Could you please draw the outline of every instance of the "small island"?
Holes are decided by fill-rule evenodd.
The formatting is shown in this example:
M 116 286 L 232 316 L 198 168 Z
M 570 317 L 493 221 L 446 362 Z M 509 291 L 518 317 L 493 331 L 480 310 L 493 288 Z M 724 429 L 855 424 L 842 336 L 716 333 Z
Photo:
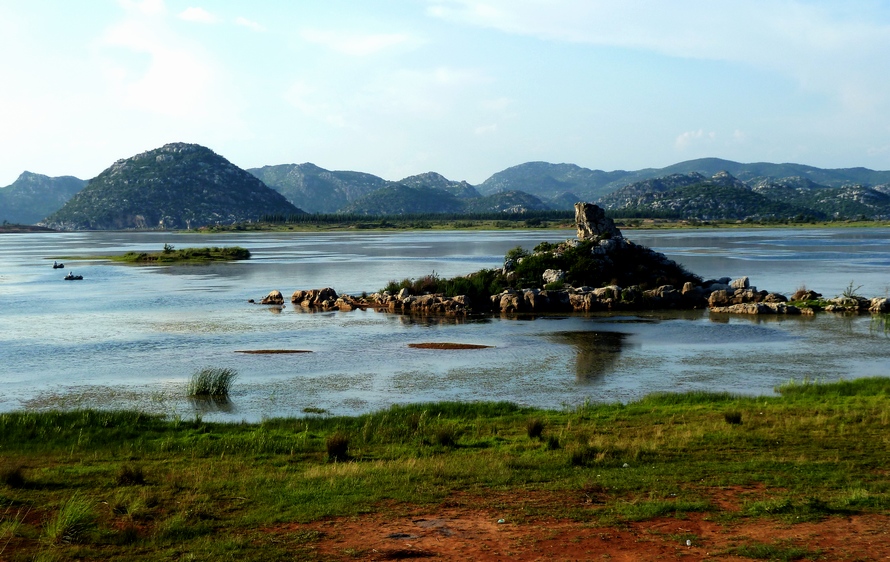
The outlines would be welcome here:
M 165 244 L 163 250 L 159 252 L 128 252 L 121 255 L 83 257 L 85 256 L 67 257 L 63 258 L 70 260 L 102 258 L 116 262 L 154 265 L 180 263 L 199 263 L 221 261 L 245 260 L 250 258 L 250 251 L 239 246 L 227 247 L 209 247 L 176 249 L 170 244 Z

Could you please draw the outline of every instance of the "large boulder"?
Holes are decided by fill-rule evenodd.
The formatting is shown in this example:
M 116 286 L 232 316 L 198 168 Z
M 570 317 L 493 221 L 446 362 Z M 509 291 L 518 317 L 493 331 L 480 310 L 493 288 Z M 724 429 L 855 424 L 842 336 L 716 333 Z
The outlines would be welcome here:
M 606 239 L 621 238 L 622 235 L 620 231 L 615 225 L 613 220 L 606 217 L 603 209 L 594 204 L 581 202 L 575 203 L 575 220 L 577 228 L 577 238 L 580 240 L 592 240 L 597 241 Z
M 565 272 L 562 270 L 550 269 L 546 269 L 542 275 L 544 284 L 548 284 L 555 283 L 564 281 L 565 276 Z
M 284 298 L 280 291 L 274 290 L 269 293 L 261 300 L 261 304 L 268 305 L 280 305 L 284 303 Z

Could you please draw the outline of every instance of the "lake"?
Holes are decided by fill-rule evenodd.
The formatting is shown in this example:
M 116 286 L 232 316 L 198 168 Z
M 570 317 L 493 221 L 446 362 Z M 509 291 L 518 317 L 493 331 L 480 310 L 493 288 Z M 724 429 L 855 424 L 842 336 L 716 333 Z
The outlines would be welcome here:
M 709 390 L 768 396 L 777 384 L 808 378 L 829 380 L 890 374 L 890 332 L 881 317 L 820 314 L 814 317 L 733 317 L 701 311 L 628 314 L 559 315 L 536 318 L 422 319 L 372 311 L 309 313 L 289 305 L 280 311 L 247 303 L 276 289 L 288 296 L 295 290 L 332 286 L 341 294 L 379 291 L 388 281 L 431 274 L 449 277 L 500 265 L 508 249 L 574 237 L 574 231 L 523 230 L 515 231 L 461 231 L 205 234 L 144 232 L 90 232 L 1 235 L 0 244 L 0 411 L 85 407 L 132 408 L 174 416 L 233 421 L 304 415 L 303 408 L 321 408 L 332 414 L 358 414 L 395 404 L 439 400 L 502 400 L 550 408 L 572 407 L 585 401 L 629 401 L 655 391 Z M 803 285 L 832 298 L 851 286 L 864 296 L 886 296 L 890 290 L 890 229 L 816 229 L 626 230 L 625 237 L 668 255 L 705 278 L 749 276 L 754 286 L 788 295 Z M 98 256 L 134 251 L 159 251 L 167 243 L 177 247 L 242 245 L 253 253 L 249 261 L 203 265 L 133 266 L 99 260 L 66 261 L 65 270 L 52 270 L 52 260 L 70 256 Z M 192 373 L 204 367 L 228 367 L 239 372 L 229 404 L 197 404 L 186 399 L 183 388 Z M 476 350 L 426 350 L 407 347 L 418 342 L 482 343 L 493 347 Z M 236 352 L 257 349 L 301 349 L 312 353 L 285 355 L 253 355 Z M 84 281 L 62 281 L 69 270 L 84 276 Z

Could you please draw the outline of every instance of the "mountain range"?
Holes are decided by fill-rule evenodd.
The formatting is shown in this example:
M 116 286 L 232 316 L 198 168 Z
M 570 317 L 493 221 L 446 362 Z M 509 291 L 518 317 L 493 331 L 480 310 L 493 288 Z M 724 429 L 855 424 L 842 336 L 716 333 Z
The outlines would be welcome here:
M 518 213 L 547 210 L 571 210 L 576 201 L 593 201 L 617 216 L 659 216 L 690 219 L 809 218 L 890 218 L 890 171 L 876 171 L 863 168 L 825 169 L 796 164 L 742 163 L 713 158 L 685 161 L 663 168 L 605 172 L 564 163 L 528 162 L 499 171 L 478 185 L 448 179 L 433 171 L 393 181 L 359 171 L 330 171 L 310 163 L 274 165 L 242 170 L 204 146 L 174 143 L 117 162 L 88 182 L 69 176 L 54 179 L 25 171 L 12 185 L 0 189 L 0 220 L 70 229 L 185 228 L 259 220 L 266 215 L 287 216 L 305 212 L 327 214 L 392 215 L 442 213 Z

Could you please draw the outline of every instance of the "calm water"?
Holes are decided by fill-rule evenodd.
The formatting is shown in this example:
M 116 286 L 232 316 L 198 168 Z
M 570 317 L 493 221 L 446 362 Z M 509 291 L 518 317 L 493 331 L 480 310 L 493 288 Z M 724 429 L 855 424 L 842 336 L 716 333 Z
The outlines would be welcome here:
M 835 379 L 890 374 L 890 339 L 879 319 L 822 314 L 814 318 L 759 318 L 712 316 L 704 312 L 626 315 L 569 315 L 529 320 L 491 318 L 469 321 L 425 321 L 374 311 L 307 313 L 289 306 L 279 312 L 246 303 L 276 289 L 289 296 L 294 290 L 331 286 L 343 294 L 377 291 L 390 280 L 435 273 L 446 278 L 501 264 L 505 252 L 518 245 L 529 248 L 544 240 L 555 242 L 574 236 L 570 231 L 458 232 L 202 235 L 155 233 L 83 233 L 0 235 L 0 411 L 69 407 L 134 408 L 189 417 L 199 408 L 206 419 L 249 420 L 302 414 L 303 407 L 318 407 L 336 414 L 362 413 L 399 403 L 439 400 L 503 400 L 554 408 L 591 401 L 629 401 L 652 391 L 723 390 L 748 394 L 771 394 L 774 386 L 796 377 Z M 756 287 L 789 294 L 802 285 L 834 297 L 852 283 L 865 296 L 885 296 L 890 290 L 890 229 L 784 230 L 626 231 L 626 237 L 663 252 L 705 277 L 748 276 Z M 160 250 L 166 242 L 176 246 L 241 245 L 254 253 L 250 261 L 196 266 L 150 267 L 66 260 L 66 270 L 52 270 L 53 258 Z M 207 366 L 233 368 L 239 372 L 231 403 L 223 408 L 194 405 L 184 398 L 184 384 L 194 371 Z M 409 348 L 408 343 L 432 341 L 488 344 L 493 348 L 469 351 L 434 351 Z M 235 351 L 253 349 L 305 349 L 314 353 L 294 355 L 244 355 Z M 69 269 L 85 277 L 79 283 L 61 280 Z

